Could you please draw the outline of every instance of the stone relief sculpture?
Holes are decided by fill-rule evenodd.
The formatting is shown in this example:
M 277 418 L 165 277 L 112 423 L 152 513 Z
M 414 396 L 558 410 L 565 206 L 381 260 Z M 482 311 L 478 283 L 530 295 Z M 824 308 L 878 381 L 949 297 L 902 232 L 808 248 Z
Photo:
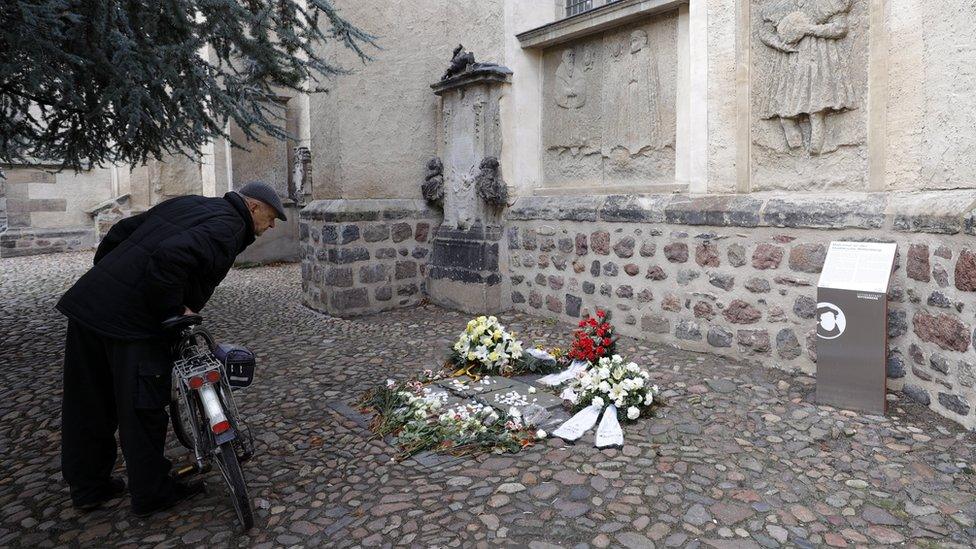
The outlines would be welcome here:
M 542 157 L 542 175 L 546 187 L 580 189 L 591 186 L 638 187 L 671 183 L 674 177 L 678 76 L 680 67 L 678 52 L 678 12 L 673 11 L 596 33 L 543 52 Z
M 842 50 L 840 42 L 848 34 L 848 18 L 852 0 L 769 0 L 760 10 L 759 40 L 774 51 L 775 59 L 759 109 L 759 116 L 764 119 L 780 119 L 788 147 L 794 149 L 805 145 L 809 154 L 818 155 L 824 150 L 830 114 L 857 108 L 854 87 L 849 75 L 850 56 Z M 804 135 L 801 124 L 805 118 L 809 123 L 809 136 Z
M 576 59 L 576 52 L 574 48 L 568 48 L 562 52 L 562 60 L 556 70 L 555 76 L 556 80 L 556 92 L 555 101 L 558 106 L 567 109 L 580 109 L 586 102 L 586 84 L 583 63 L 577 64 Z
M 466 170 L 455 164 L 451 168 L 450 187 L 445 190 L 451 193 L 450 207 L 453 211 L 449 212 L 445 209 L 445 219 L 449 215 L 459 229 L 468 229 L 477 221 L 479 210 L 476 200 L 476 183 L 480 170 L 477 164 L 469 166 Z
M 659 101 L 660 85 L 657 67 L 648 51 L 648 36 L 645 30 L 636 29 L 622 40 L 616 39 L 609 42 L 603 91 L 604 105 L 602 151 L 605 156 L 609 156 L 611 151 L 623 147 L 632 157 L 647 148 L 659 149 L 671 142 L 670 136 L 663 135 Z
M 309 147 L 300 146 L 294 148 L 294 164 L 292 174 L 293 189 L 292 200 L 299 204 L 304 204 L 306 197 L 312 194 L 308 185 L 311 181 L 311 154 Z
M 435 204 L 442 205 L 444 197 L 443 170 L 443 164 L 439 157 L 433 157 L 426 163 L 426 171 L 425 180 L 422 184 L 422 194 L 425 200 Z
M 499 168 L 499 162 L 497 158 L 492 156 L 487 156 L 481 161 L 479 167 L 479 172 L 476 178 L 476 189 L 480 197 L 491 207 L 495 209 L 499 209 L 507 205 L 508 193 L 507 186 L 502 179 Z
M 441 79 L 444 80 L 457 75 L 463 72 L 471 66 L 475 65 L 475 59 L 473 53 L 465 51 L 461 43 L 454 49 L 449 67 L 445 72 Z
M 588 110 L 592 108 L 594 102 L 599 108 L 599 97 L 588 105 L 587 74 L 593 69 L 594 61 L 593 48 L 587 45 L 569 46 L 559 53 L 559 63 L 555 70 L 549 94 L 550 100 L 555 106 L 550 115 L 557 139 L 552 145 L 570 150 L 574 156 L 586 146 L 588 137 L 584 128 Z
M 464 73 L 476 71 L 491 71 L 500 74 L 511 74 L 511 70 L 506 67 L 493 63 L 484 63 L 476 62 L 473 53 L 465 51 L 463 45 L 459 44 L 453 51 L 450 65 L 441 78 L 441 82 Z

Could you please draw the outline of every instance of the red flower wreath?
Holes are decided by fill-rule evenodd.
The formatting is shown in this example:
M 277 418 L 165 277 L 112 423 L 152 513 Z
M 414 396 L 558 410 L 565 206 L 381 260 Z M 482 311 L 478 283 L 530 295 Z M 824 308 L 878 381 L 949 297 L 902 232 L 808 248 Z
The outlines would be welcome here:
M 597 309 L 595 318 L 588 316 L 579 322 L 579 328 L 573 332 L 573 341 L 567 357 L 572 360 L 581 360 L 594 363 L 603 357 L 608 357 L 614 354 L 616 340 L 613 327 L 610 323 L 605 312 Z

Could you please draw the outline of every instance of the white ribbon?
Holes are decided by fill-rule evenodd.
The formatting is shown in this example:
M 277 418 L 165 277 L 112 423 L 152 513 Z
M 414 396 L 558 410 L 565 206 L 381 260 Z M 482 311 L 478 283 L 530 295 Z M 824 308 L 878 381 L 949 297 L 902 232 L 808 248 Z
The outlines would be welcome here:
M 536 382 L 551 386 L 557 386 L 575 377 L 578 372 L 585 370 L 587 366 L 587 362 L 577 360 L 572 362 L 568 368 L 561 372 L 550 374 L 538 379 Z
M 596 423 L 602 408 L 591 405 L 580 411 L 552 432 L 552 435 L 563 439 L 567 441 L 577 441 L 587 431 L 591 429 Z
M 595 446 L 599 448 L 614 447 L 623 447 L 623 434 L 622 429 L 617 418 L 617 410 L 615 405 L 611 404 L 605 410 L 602 418 L 596 432 L 595 441 Z

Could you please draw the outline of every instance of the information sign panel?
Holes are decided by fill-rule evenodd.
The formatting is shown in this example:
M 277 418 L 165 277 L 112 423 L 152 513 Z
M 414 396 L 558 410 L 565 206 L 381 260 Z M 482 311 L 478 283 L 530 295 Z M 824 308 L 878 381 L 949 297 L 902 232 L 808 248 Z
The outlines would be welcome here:
M 887 291 L 897 245 L 890 243 L 848 242 L 831 242 L 818 285 L 817 322 L 817 401 L 823 404 L 875 413 L 884 413 L 886 407 Z

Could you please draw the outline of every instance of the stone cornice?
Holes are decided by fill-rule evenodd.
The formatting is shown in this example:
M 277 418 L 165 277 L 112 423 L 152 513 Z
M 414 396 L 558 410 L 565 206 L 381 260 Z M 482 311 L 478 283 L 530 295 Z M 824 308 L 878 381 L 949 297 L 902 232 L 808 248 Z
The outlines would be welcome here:
M 439 96 L 451 90 L 478 84 L 503 84 L 511 82 L 512 72 L 508 67 L 497 65 L 482 65 L 463 72 L 450 78 L 442 80 L 431 85 L 431 88 L 435 94 Z
M 305 221 L 314 220 L 341 222 L 428 218 L 438 218 L 442 216 L 441 212 L 428 206 L 425 201 L 416 199 L 361 199 L 357 200 L 341 199 L 331 200 L 326 199 L 311 201 L 300 213 L 300 218 Z
M 528 49 L 535 48 L 542 49 L 580 38 L 631 22 L 658 13 L 676 9 L 683 4 L 687 4 L 689 0 L 618 0 L 561 20 L 518 34 L 517 38 L 522 48 Z
M 884 230 L 940 234 L 976 234 L 976 190 L 955 190 L 895 193 L 794 194 L 786 193 L 765 193 L 693 196 L 685 194 L 548 197 L 532 196 L 519 198 L 506 214 L 509 220 L 596 221 L 634 223 L 664 223 L 707 226 L 804 228 L 829 230 L 846 229 Z

